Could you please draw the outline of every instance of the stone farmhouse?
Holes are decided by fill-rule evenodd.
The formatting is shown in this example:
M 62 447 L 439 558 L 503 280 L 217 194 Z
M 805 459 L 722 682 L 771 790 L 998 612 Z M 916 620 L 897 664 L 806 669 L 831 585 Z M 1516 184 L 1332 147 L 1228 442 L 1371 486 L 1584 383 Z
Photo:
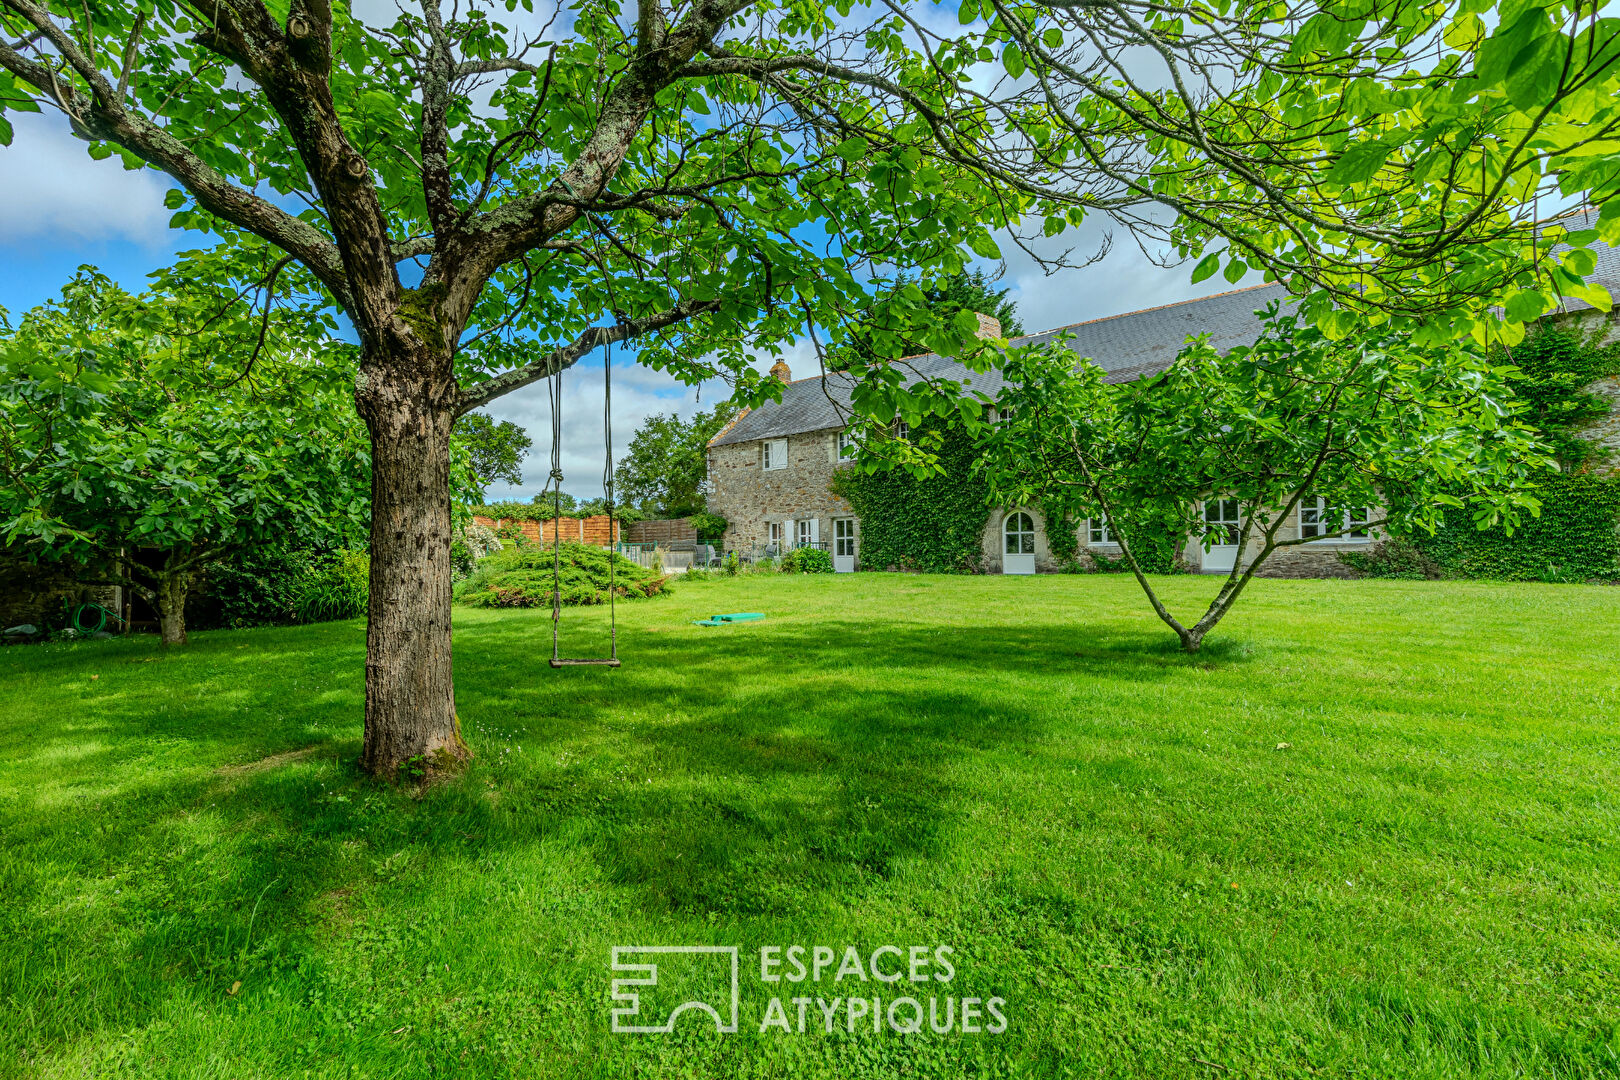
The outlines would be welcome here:
M 708 444 L 709 507 L 727 520 L 727 548 L 778 552 L 808 545 L 828 549 L 839 572 L 860 568 L 861 524 L 848 504 L 828 490 L 835 471 L 849 464 L 846 418 L 850 415 L 852 380 L 841 372 L 794 380 L 787 364 L 779 361 L 771 372 L 785 384 L 781 401 L 743 412 Z M 1153 376 L 1169 367 L 1188 338 L 1205 332 L 1220 351 L 1255 342 L 1262 329 L 1255 312 L 1288 296 L 1281 285 L 1271 284 L 1079 323 L 1015 339 L 1014 343 L 1042 343 L 1068 332 L 1071 350 L 1101 366 L 1109 383 Z M 985 570 L 1021 575 L 1056 570 L 1040 508 L 1018 505 L 991 510 L 982 532 Z M 1338 558 L 1341 552 L 1364 548 L 1380 538 L 1374 529 L 1277 550 L 1259 573 L 1279 577 L 1349 576 L 1351 569 Z M 1202 537 L 1189 537 L 1182 554 L 1187 567 L 1197 572 L 1226 573 L 1233 568 L 1241 509 L 1236 499 L 1212 497 L 1202 505 L 1206 532 L 1217 540 L 1206 549 Z M 1003 385 L 998 371 L 975 373 L 950 358 L 924 354 L 903 362 L 918 375 L 954 379 L 994 400 Z M 1078 524 L 1079 557 L 1120 555 L 1104 521 L 1083 521 Z M 1301 506 L 1283 526 L 1302 538 L 1355 525 L 1354 511 L 1345 522 L 1324 523 L 1319 506 Z M 1620 449 L 1620 379 L 1590 388 L 1615 402 L 1615 411 L 1590 434 L 1611 449 Z M 1613 295 L 1620 296 L 1620 251 L 1594 246 L 1599 262 L 1596 276 Z M 1555 319 L 1584 321 L 1601 316 L 1582 301 L 1570 300 Z M 999 323 L 980 315 L 980 337 L 1000 337 Z

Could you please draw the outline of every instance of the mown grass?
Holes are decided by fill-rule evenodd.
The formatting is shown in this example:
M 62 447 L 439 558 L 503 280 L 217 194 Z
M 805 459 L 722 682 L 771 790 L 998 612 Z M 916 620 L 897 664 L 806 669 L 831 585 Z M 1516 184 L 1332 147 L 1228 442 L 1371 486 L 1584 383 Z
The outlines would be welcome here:
M 0 1074 L 23 1076 L 291 1077 L 858 1077 L 1613 1076 L 1620 1072 L 1620 592 L 1590 587 L 1376 582 L 1259 582 L 1201 656 L 1179 656 L 1126 578 L 955 578 L 860 575 L 754 578 L 680 585 L 670 598 L 619 607 L 622 670 L 549 670 L 548 612 L 456 611 L 457 703 L 477 759 L 465 776 L 419 796 L 359 778 L 362 624 L 200 634 L 169 656 L 148 639 L 0 650 Z M 927 992 L 1005 998 L 1003 1034 L 827 1032 L 757 1031 L 770 995 L 890 996 L 889 985 L 759 983 L 757 948 L 791 944 L 953 947 L 956 978 Z M 613 1035 L 609 1025 L 612 945 L 735 944 L 743 953 L 741 1032 L 721 1036 L 689 1014 L 673 1035 Z M 565 652 L 598 653 L 606 610 L 566 611 Z M 737 609 L 768 611 L 767 622 L 705 630 L 687 620 Z M 1170 579 L 1164 589 L 1184 605 L 1215 587 L 1205 579 Z

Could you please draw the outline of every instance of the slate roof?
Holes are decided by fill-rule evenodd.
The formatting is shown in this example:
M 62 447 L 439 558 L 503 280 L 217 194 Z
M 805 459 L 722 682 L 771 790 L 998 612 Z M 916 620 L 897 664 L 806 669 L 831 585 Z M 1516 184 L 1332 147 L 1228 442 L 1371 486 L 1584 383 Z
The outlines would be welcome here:
M 1169 367 L 1188 338 L 1207 331 L 1212 345 L 1221 352 L 1256 341 L 1262 328 L 1255 312 L 1288 295 L 1282 284 L 1269 284 L 1092 320 L 1010 340 L 1015 344 L 1044 343 L 1064 333 L 1072 335 L 1069 348 L 1103 368 L 1105 382 L 1124 382 L 1152 375 Z M 708 445 L 719 446 L 844 427 L 851 410 L 852 379 L 840 372 L 787 383 L 780 403 L 769 403 L 740 415 Z M 1003 386 L 999 371 L 973 372 L 951 359 L 930 354 L 898 360 L 897 367 L 918 377 L 941 377 L 960 381 L 968 394 L 978 391 L 993 399 Z M 1620 296 L 1620 250 L 1596 243 L 1589 247 L 1598 258 L 1594 277 Z M 1571 213 L 1565 223 L 1570 232 L 1589 226 L 1595 211 L 1584 210 Z M 1563 305 L 1568 312 L 1588 309 L 1591 305 L 1571 299 Z

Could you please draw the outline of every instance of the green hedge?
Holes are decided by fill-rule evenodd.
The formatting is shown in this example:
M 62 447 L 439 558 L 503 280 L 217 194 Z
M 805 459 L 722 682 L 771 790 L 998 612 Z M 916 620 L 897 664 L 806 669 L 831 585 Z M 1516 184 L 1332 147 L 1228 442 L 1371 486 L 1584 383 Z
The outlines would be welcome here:
M 1341 557 L 1354 568 L 1378 577 L 1453 577 L 1532 581 L 1620 580 L 1620 481 L 1593 475 L 1553 475 L 1538 494 L 1543 503 L 1540 518 L 1528 519 L 1510 535 L 1501 527 L 1479 531 L 1461 511 L 1450 512 L 1434 535 L 1420 534 L 1391 541 L 1368 553 L 1350 553 Z
M 1537 332 L 1502 358 L 1520 370 L 1513 380 L 1516 395 L 1526 403 L 1528 419 L 1538 427 L 1564 471 L 1547 473 L 1540 481 L 1541 515 L 1527 520 L 1509 536 L 1505 528 L 1478 530 L 1462 511 L 1450 511 L 1434 534 L 1419 533 L 1392 539 L 1370 552 L 1341 555 L 1350 566 L 1377 577 L 1450 577 L 1553 581 L 1620 580 L 1620 482 L 1600 448 L 1580 435 L 1581 425 L 1608 412 L 1608 402 L 1584 389 L 1596 380 L 1620 373 L 1620 343 L 1600 344 L 1604 323 L 1588 333 L 1569 327 L 1552 327 Z
M 840 469 L 831 486 L 833 492 L 848 501 L 861 521 L 861 562 L 866 569 L 882 570 L 892 567 L 908 571 L 940 573 L 978 573 L 983 560 L 982 533 L 990 510 L 987 484 L 973 473 L 974 449 L 968 437 L 958 430 L 946 431 L 938 456 L 945 473 L 919 480 L 900 469 L 867 474 L 856 468 Z
M 788 573 L 834 573 L 835 570 L 831 555 L 826 551 L 818 548 L 799 548 L 785 554 L 780 561 L 780 571 Z

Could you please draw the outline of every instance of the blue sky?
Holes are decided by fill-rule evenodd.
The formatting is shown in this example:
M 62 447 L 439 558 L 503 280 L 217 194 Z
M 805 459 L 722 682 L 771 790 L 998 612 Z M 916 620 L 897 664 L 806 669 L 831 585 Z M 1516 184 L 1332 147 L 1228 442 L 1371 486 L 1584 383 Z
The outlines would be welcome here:
M 204 237 L 167 228 L 169 213 L 161 203 L 169 181 L 156 171 L 126 172 L 116 157 L 94 162 L 56 115 L 10 114 L 17 128 L 13 145 L 0 154 L 0 305 L 17 314 L 55 295 L 77 266 L 90 262 L 130 289 L 143 288 L 146 274 L 168 262 L 176 251 L 202 246 Z M 1026 329 L 1031 332 L 1232 289 L 1219 278 L 1193 286 L 1189 266 L 1162 270 L 1127 237 L 1117 236 L 1111 253 L 1098 264 L 1049 276 L 1011 242 L 1001 245 L 1008 256 L 1001 284 L 1010 288 Z M 598 354 L 565 375 L 564 454 L 565 490 L 587 498 L 599 493 L 603 463 L 601 358 Z M 727 388 L 713 383 L 698 393 L 667 376 L 633 365 L 629 351 L 617 350 L 613 391 L 615 448 L 621 456 L 638 424 L 651 414 L 672 412 L 685 416 L 710 407 Z M 499 399 L 487 411 L 525 427 L 536 444 L 525 465 L 523 485 L 491 487 L 489 498 L 528 498 L 542 489 L 549 466 L 549 416 L 544 387 L 536 385 Z M 1103 237 L 1103 229 L 1090 227 L 1049 241 L 1053 249 L 1093 250 Z M 783 357 L 800 377 L 816 370 L 813 348 L 805 340 Z

